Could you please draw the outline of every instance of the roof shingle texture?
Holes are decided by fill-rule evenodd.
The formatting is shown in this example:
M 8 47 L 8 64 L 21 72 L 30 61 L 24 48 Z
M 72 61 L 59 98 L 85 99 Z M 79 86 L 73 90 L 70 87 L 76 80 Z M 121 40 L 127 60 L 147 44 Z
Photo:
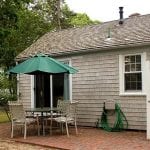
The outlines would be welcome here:
M 124 19 L 124 21 L 122 25 L 119 24 L 119 20 L 101 23 L 101 24 L 87 26 L 80 28 L 75 28 L 54 32 L 49 32 L 40 38 L 29 47 L 22 52 L 17 56 L 17 59 L 20 59 L 28 57 L 37 53 L 40 52 L 48 54 L 52 56 L 54 55 L 58 55 L 79 52 L 85 52 L 88 50 L 95 50 L 93 49 L 106 50 L 112 48 L 141 45 L 146 44 L 150 44 L 150 13 L 149 15 L 137 16 L 130 17 L 126 19 Z

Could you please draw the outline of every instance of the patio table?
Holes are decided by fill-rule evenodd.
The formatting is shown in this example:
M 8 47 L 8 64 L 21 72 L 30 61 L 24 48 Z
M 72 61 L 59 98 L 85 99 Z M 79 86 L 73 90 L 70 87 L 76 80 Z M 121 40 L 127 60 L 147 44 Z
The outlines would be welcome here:
M 41 125 L 42 130 L 43 134 L 43 136 L 45 136 L 44 123 L 44 118 L 50 116 L 51 118 L 51 126 L 52 124 L 53 113 L 54 114 L 53 112 L 57 112 L 58 110 L 59 109 L 55 107 L 51 108 L 47 107 L 42 107 L 44 108 L 30 108 L 25 110 L 27 114 L 28 113 L 32 113 L 32 114 L 36 113 L 40 113 L 41 115 L 40 114 L 42 124 Z M 48 116 L 46 115 L 45 117 L 44 113 L 49 114 Z

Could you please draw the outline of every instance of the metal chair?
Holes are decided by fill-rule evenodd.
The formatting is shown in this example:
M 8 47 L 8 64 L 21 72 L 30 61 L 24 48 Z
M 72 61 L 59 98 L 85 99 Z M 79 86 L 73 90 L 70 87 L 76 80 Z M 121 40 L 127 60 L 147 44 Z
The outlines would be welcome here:
M 50 135 L 52 135 L 53 121 L 54 121 L 53 118 L 55 118 L 59 116 L 61 116 L 61 109 L 63 101 L 62 99 L 58 99 L 57 102 L 57 107 L 53 110 L 51 111 L 47 114 L 47 118 L 45 118 L 45 122 L 44 131 L 45 133 L 45 126 L 49 125 L 48 124 L 47 122 L 50 122 L 50 128 L 49 126 L 50 131 Z
M 24 127 L 24 139 L 26 139 L 27 131 L 27 126 L 31 124 L 35 124 L 36 122 L 38 130 L 38 135 L 39 133 L 39 124 L 38 117 L 34 117 L 30 116 L 31 117 L 27 116 L 30 118 L 27 118 L 26 113 L 24 109 L 23 104 L 18 102 L 10 102 L 8 103 L 9 105 L 9 109 L 11 117 L 11 138 L 13 138 L 14 134 L 14 126 L 19 126 Z
M 77 108 L 77 103 L 79 102 L 72 102 L 72 103 L 66 100 L 67 101 L 60 101 L 59 108 L 60 106 L 59 111 L 61 112 L 61 116 L 53 118 L 53 120 L 59 123 L 60 123 L 61 127 L 61 131 L 63 132 L 63 126 L 65 123 L 66 133 L 67 131 L 67 135 L 69 138 L 69 134 L 68 125 L 70 124 L 74 124 L 76 132 L 76 134 L 78 134 L 77 125 L 76 118 L 77 112 L 76 114 L 77 110 L 76 112 Z

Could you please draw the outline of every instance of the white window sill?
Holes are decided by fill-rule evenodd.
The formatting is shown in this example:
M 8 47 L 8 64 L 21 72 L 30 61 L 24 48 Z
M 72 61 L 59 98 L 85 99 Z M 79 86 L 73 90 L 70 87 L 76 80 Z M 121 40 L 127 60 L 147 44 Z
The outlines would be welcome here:
M 120 93 L 119 96 L 146 96 L 146 93 L 142 93 L 140 92 L 134 93 L 127 92 L 123 93 Z

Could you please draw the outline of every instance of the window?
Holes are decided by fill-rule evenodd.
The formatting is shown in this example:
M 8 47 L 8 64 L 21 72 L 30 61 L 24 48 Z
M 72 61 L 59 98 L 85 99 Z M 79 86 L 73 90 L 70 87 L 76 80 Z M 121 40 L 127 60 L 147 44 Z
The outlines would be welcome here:
M 125 56 L 124 61 L 124 71 L 125 69 L 124 76 L 125 91 L 130 91 L 135 90 L 133 91 L 142 90 L 142 78 L 141 63 L 141 55 L 135 55 L 131 56 Z
M 144 87 L 145 79 L 145 70 L 146 54 L 144 53 L 142 54 L 120 55 L 119 58 L 119 70 L 120 88 L 120 94 L 130 95 L 145 94 L 145 85 Z

